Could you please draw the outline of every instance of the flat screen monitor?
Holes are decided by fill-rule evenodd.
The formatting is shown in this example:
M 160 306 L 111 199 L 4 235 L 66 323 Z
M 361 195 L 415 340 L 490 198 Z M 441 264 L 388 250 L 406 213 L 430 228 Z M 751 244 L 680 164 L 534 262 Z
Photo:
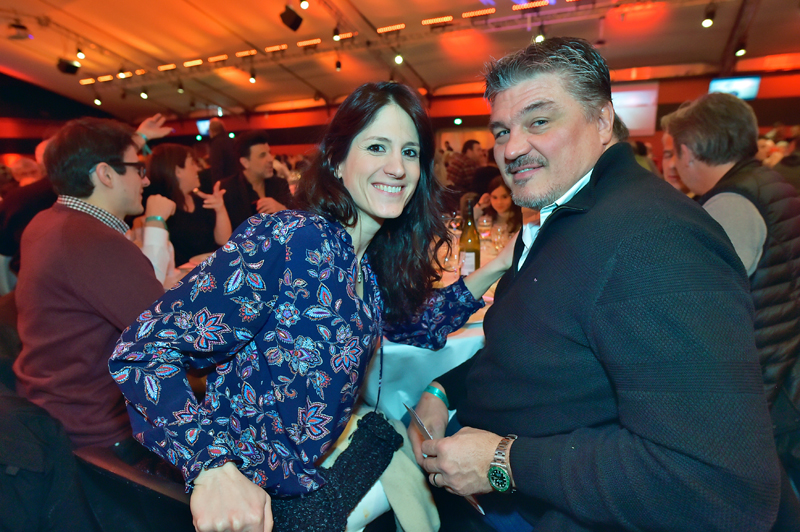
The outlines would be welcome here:
M 198 128 L 198 133 L 203 136 L 208 136 L 210 120 L 197 120 L 196 122 L 197 130 Z
M 658 82 L 647 82 L 649 83 L 612 84 L 612 98 L 614 109 L 629 129 L 631 136 L 649 136 L 655 134 L 659 87 Z
M 723 78 L 711 80 L 709 87 L 709 93 L 715 92 L 719 92 L 732 94 L 744 100 L 753 100 L 757 96 L 760 84 L 760 76 L 753 76 L 751 77 Z

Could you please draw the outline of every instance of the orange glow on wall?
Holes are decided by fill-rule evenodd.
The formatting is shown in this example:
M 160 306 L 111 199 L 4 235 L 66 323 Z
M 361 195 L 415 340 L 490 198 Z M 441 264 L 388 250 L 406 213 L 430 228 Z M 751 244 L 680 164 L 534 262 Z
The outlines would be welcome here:
M 269 53 L 275 52 L 288 49 L 288 45 L 286 44 L 280 44 L 282 45 L 277 45 L 264 48 L 266 52 Z
M 389 32 L 398 31 L 403 29 L 407 26 L 403 23 L 400 24 L 392 25 L 391 26 L 381 27 L 376 30 L 378 34 L 381 34 Z
M 229 56 L 226 54 L 223 54 L 219 55 L 208 58 L 208 62 L 211 63 L 227 60 Z
M 195 59 L 197 60 L 184 61 L 183 66 L 187 68 L 202 65 L 204 60 L 200 59 Z
M 427 19 L 422 20 L 421 23 L 423 26 L 441 24 L 453 21 L 453 16 L 449 15 L 445 16 Z
M 172 70 L 177 68 L 176 64 L 164 64 L 166 65 L 161 65 L 157 67 L 158 70 L 164 72 L 162 71 L 167 71 Z
M 467 12 L 462 13 L 462 18 L 470 18 L 489 15 L 496 13 L 496 8 L 489 8 L 480 10 Z
M 520 4 L 512 6 L 512 11 L 517 11 L 542 7 L 549 5 L 549 0 L 535 0 L 537 1 L 529 2 L 524 4 Z
M 322 42 L 321 38 L 316 38 L 318 39 L 314 39 L 297 42 L 297 46 L 299 47 L 303 47 L 315 45 L 319 44 Z

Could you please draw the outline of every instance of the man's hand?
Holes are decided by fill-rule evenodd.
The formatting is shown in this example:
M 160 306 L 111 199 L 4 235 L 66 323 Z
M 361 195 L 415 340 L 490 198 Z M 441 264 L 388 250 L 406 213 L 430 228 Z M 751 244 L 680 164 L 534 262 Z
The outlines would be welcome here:
M 415 409 L 418 415 L 431 434 L 432 437 L 436 439 L 444 437 L 445 432 L 448 421 L 448 411 L 443 401 L 439 398 L 429 393 L 422 393 L 420 400 Z M 407 431 L 417 463 L 423 468 L 423 454 L 421 448 L 424 438 L 413 422 L 409 424 Z M 443 387 L 434 381 L 431 385 L 436 387 L 443 391 Z
M 220 181 L 217 181 L 214 185 L 212 194 L 207 194 L 197 189 L 193 192 L 204 200 L 203 207 L 207 209 L 211 209 L 215 211 L 218 211 L 225 208 L 223 197 L 226 191 L 224 189 L 220 189 Z
M 148 196 L 145 212 L 145 217 L 154 216 L 161 216 L 165 221 L 175 212 L 176 206 L 175 202 L 159 194 Z
M 166 118 L 159 113 L 144 120 L 137 129 L 137 133 L 144 135 L 148 140 L 152 140 L 164 137 L 172 132 L 174 130 L 169 127 L 164 127 L 164 125 Z M 135 135 L 134 138 L 139 138 L 144 141 L 139 135 Z
M 503 437 L 493 433 L 469 427 L 465 427 L 453 436 L 445 438 L 426 441 L 422 442 L 422 451 L 427 457 L 423 459 L 423 467 L 429 474 L 431 484 L 438 487 L 445 487 L 448 491 L 462 496 L 492 492 L 492 488 L 488 480 L 488 471 L 496 449 Z
M 273 214 L 282 210 L 286 210 L 286 206 L 280 203 L 273 198 L 269 197 L 265 197 L 259 199 L 256 206 L 258 213 Z
M 195 487 L 190 500 L 190 506 L 193 517 L 193 523 L 197 532 L 268 532 L 272 530 L 273 522 L 270 497 L 263 489 L 253 483 L 238 470 L 235 463 L 229 462 L 220 467 L 203 471 L 195 480 Z

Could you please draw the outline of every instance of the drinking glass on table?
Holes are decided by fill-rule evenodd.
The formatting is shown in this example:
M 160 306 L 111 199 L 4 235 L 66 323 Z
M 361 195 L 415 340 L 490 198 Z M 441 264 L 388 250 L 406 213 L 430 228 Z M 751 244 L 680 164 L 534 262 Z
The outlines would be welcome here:
M 491 217 L 492 216 L 484 215 L 479 217 L 476 223 L 476 227 L 480 236 L 481 240 L 489 240 L 491 237 L 491 231 L 493 221 Z
M 506 224 L 497 224 L 492 228 L 491 237 L 493 243 L 495 248 L 498 252 L 504 248 L 507 244 L 510 236 L 508 232 Z

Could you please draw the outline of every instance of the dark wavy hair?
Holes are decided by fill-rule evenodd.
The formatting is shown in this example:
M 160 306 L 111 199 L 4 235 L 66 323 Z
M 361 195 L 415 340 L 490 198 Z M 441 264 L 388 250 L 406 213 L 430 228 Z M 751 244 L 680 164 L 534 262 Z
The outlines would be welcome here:
M 358 219 L 358 208 L 342 182 L 335 177 L 334 171 L 347 157 L 354 138 L 372 122 L 383 107 L 394 103 L 405 111 L 415 125 L 420 140 L 420 180 L 408 204 L 398 218 L 386 219 L 367 250 L 370 262 L 377 276 L 384 305 L 384 319 L 391 324 L 401 323 L 417 312 L 431 292 L 433 283 L 441 278 L 438 272 L 441 268 L 436 257 L 438 249 L 449 242 L 447 229 L 441 215 L 444 210 L 443 196 L 444 190 L 433 174 L 434 140 L 431 121 L 416 94 L 407 86 L 392 82 L 366 83 L 357 89 L 342 103 L 327 129 L 310 166 L 304 173 L 295 196 L 298 207 L 337 221 L 347 227 L 354 227 Z
M 184 168 L 188 156 L 195 157 L 194 151 L 188 147 L 176 144 L 169 143 L 156 146 L 147 160 L 147 175 L 151 183 L 144 191 L 145 201 L 149 196 L 159 194 L 168 198 L 175 202 L 178 209 L 186 211 L 185 197 L 181 189 L 175 171 L 176 167 Z
M 512 200 L 511 209 L 511 214 L 507 222 L 509 234 L 512 234 L 520 230 L 522 226 L 522 214 L 521 207 L 517 205 Z M 511 190 L 505 182 L 502 176 L 496 176 L 489 184 L 487 188 L 487 193 L 491 195 L 492 192 L 498 188 L 503 187 L 511 196 Z M 498 214 L 492 206 L 489 206 L 484 213 L 492 217 L 493 222 L 496 222 Z

